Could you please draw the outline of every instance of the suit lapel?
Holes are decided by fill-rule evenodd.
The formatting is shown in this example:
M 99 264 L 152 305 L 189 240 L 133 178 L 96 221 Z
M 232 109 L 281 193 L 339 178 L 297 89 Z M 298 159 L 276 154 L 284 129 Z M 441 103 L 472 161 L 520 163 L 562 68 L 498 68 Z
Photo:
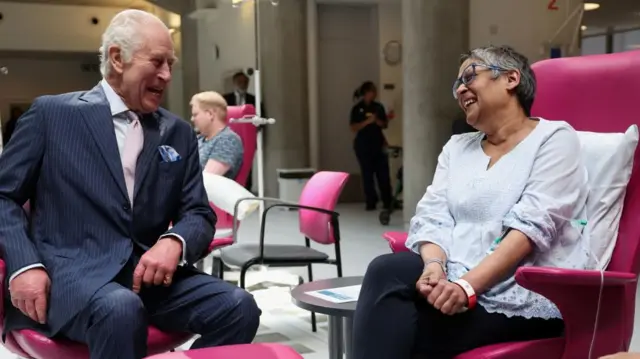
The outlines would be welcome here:
M 162 126 L 164 126 L 164 122 L 158 113 L 149 114 L 143 115 L 141 123 L 143 127 L 144 137 L 144 141 L 143 148 L 138 158 L 136 165 L 136 169 L 134 191 L 134 202 L 135 204 L 135 199 L 152 164 L 153 160 L 159 161 L 158 147 L 161 142 L 161 138 Z
M 103 91 L 99 84 L 90 91 L 82 95 L 79 100 L 83 103 L 80 107 L 80 111 L 85 121 L 83 121 L 86 125 L 100 151 L 101 155 L 114 179 L 124 196 L 128 198 L 124 177 L 120 155 L 117 143 L 113 121 L 109 104 Z

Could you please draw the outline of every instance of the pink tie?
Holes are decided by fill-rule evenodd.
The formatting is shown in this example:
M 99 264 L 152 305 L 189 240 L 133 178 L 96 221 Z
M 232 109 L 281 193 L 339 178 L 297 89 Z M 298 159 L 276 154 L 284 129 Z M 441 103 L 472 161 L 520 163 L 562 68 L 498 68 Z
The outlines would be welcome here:
M 134 188 L 136 165 L 137 159 L 143 147 L 144 137 L 142 127 L 137 115 L 134 112 L 128 111 L 127 116 L 131 121 L 129 124 L 121 157 L 125 181 L 127 191 L 132 205 L 133 203 Z

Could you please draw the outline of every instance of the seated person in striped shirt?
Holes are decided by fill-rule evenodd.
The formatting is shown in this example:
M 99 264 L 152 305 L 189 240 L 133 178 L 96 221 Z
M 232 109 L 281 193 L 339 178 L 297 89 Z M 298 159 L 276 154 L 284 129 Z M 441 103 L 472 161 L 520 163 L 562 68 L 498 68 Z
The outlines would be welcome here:
M 227 103 L 221 95 L 212 91 L 195 94 L 190 102 L 192 110 L 192 120 L 199 133 L 198 139 L 200 162 L 202 169 L 209 173 L 220 175 L 233 179 L 237 176 L 242 164 L 244 150 L 241 139 L 238 135 L 228 127 L 226 122 L 227 114 Z

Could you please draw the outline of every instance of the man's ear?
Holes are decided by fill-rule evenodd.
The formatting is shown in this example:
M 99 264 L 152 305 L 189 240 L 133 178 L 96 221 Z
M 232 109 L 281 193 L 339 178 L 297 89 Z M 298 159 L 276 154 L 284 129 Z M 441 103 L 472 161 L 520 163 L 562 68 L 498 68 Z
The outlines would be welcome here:
M 110 46 L 108 50 L 108 60 L 111 64 L 111 67 L 113 71 L 119 74 L 122 74 L 124 67 L 124 63 L 122 55 L 122 52 L 120 48 L 116 46 Z
M 511 70 L 506 73 L 507 85 L 507 89 L 509 90 L 513 90 L 519 85 L 521 76 L 520 72 L 516 70 Z

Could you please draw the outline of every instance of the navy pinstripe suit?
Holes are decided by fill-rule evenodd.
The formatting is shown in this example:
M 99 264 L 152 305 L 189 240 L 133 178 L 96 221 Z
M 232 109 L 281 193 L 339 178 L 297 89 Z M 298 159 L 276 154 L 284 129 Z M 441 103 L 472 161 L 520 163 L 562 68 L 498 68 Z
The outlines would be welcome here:
M 102 349 L 99 353 L 91 348 L 93 339 L 84 333 L 96 316 L 96 308 L 123 314 L 113 324 L 119 334 L 101 333 L 110 340 L 118 340 L 110 347 L 127 346 L 131 336 L 146 343 L 147 319 L 161 329 L 184 331 L 203 334 L 198 347 L 251 341 L 257 329 L 260 312 L 250 295 L 233 286 L 198 272 L 191 266 L 179 267 L 171 287 L 146 287 L 139 296 L 130 291 L 133 271 L 141 254 L 150 247 L 166 232 L 170 222 L 174 224 L 172 231 L 186 240 L 186 260 L 191 265 L 206 252 L 214 232 L 215 216 L 208 203 L 203 185 L 195 135 L 189 125 L 163 109 L 143 117 L 144 147 L 137 161 L 133 208 L 130 208 L 109 105 L 101 86 L 96 86 L 92 91 L 39 97 L 18 123 L 15 132 L 0 158 L 0 247 L 9 275 L 26 266 L 42 262 L 52 281 L 46 326 L 39 326 L 10 305 L 7 312 L 5 329 L 36 328 L 49 335 L 60 333 L 89 344 L 93 358 L 139 358 L 147 347 Z M 157 147 L 161 145 L 171 145 L 183 158 L 175 162 L 162 162 Z M 21 207 L 28 199 L 31 205 L 31 225 Z M 136 311 L 136 306 L 144 307 L 148 315 Z M 233 324 L 239 329 L 230 330 L 227 324 Z M 227 333 L 218 332 L 219 327 L 225 327 Z

